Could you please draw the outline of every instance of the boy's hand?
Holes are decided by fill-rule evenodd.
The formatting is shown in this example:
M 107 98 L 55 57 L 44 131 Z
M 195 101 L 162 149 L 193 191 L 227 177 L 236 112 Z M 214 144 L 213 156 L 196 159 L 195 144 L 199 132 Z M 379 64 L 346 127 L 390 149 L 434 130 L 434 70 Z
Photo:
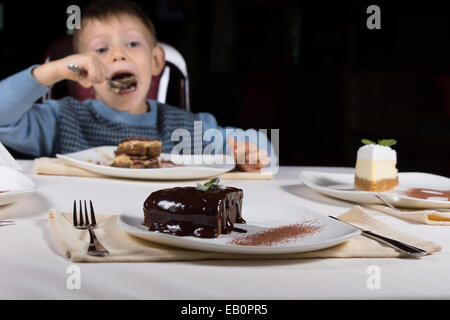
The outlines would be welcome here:
M 72 55 L 60 60 L 60 67 L 62 71 L 65 75 L 65 79 L 69 79 L 71 80 L 78 81 L 83 87 L 87 88 L 91 87 L 95 83 L 100 83 L 104 81 L 107 74 L 107 70 L 105 66 L 98 56 L 94 53 L 87 53 L 81 54 Z M 68 69 L 68 65 L 76 65 L 87 72 L 84 73 L 75 72 Z
M 243 171 L 254 172 L 260 172 L 262 168 L 270 164 L 271 160 L 266 150 L 262 150 L 257 148 L 256 144 L 249 142 L 238 142 L 232 137 L 228 137 L 227 142 L 232 154 L 236 161 L 239 169 Z
M 52 61 L 48 63 L 39 66 L 33 70 L 33 75 L 37 81 L 46 86 L 50 86 L 62 80 L 69 80 L 78 81 L 83 87 L 87 88 L 91 87 L 93 83 L 102 83 L 107 75 L 107 69 L 95 53 L 87 53 L 85 54 L 79 54 L 71 55 L 61 59 Z M 81 73 L 73 71 L 67 68 L 71 64 L 76 65 L 87 72 L 85 73 Z

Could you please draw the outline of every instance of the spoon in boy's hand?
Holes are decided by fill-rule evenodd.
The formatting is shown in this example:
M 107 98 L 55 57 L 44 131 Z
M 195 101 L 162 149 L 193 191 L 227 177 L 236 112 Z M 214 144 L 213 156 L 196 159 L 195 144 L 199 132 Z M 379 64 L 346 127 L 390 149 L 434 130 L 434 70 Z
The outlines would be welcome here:
M 108 81 L 109 84 L 111 88 L 119 89 L 123 89 L 126 87 L 122 83 L 115 81 L 108 77 L 105 77 L 105 80 Z M 68 67 L 68 69 L 82 74 L 83 73 L 87 74 L 87 71 L 83 69 L 76 65 L 70 64 Z

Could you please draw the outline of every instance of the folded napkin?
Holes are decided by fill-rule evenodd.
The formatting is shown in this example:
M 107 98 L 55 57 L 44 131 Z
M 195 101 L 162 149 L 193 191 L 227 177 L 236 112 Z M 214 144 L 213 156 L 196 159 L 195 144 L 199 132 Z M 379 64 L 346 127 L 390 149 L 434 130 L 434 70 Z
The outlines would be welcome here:
M 356 236 L 337 246 L 316 251 L 292 254 L 266 255 L 224 254 L 220 253 L 196 251 L 162 245 L 137 238 L 120 229 L 116 223 L 117 215 L 97 215 L 98 227 L 95 231 L 98 239 L 111 254 L 104 257 L 95 257 L 87 254 L 89 239 L 88 231 L 75 229 L 72 224 L 72 215 L 52 209 L 49 214 L 49 222 L 56 241 L 65 255 L 74 262 L 140 262 L 163 261 L 185 261 L 215 259 L 288 259 L 311 258 L 361 258 L 402 257 L 403 254 L 374 240 L 361 236 Z M 441 247 L 437 244 L 402 233 L 389 226 L 378 221 L 360 207 L 356 206 L 347 212 L 339 216 L 340 219 L 376 233 L 399 240 L 418 247 L 430 253 L 440 251 Z
M 42 158 L 38 158 L 34 160 L 34 169 L 36 174 L 48 175 L 67 176 L 93 177 L 105 177 L 102 175 L 98 174 L 79 168 L 73 166 L 67 165 L 61 160 L 56 158 L 48 158 L 44 157 Z
M 431 225 L 450 225 L 450 212 L 439 212 L 432 209 L 427 210 L 409 209 L 403 209 L 395 210 L 387 206 L 383 205 L 366 205 L 366 207 L 394 216 L 401 219 L 412 221 L 419 223 Z
M 11 168 L 19 171 L 23 171 L 23 170 L 16 160 L 15 160 L 9 152 L 3 145 L 0 141 L 0 166 L 3 166 Z
M 48 175 L 68 176 L 91 177 L 105 177 L 107 176 L 94 173 L 83 169 L 68 165 L 61 160 L 56 158 L 48 158 L 45 157 L 41 158 L 35 159 L 34 166 L 35 174 Z M 222 175 L 222 180 L 268 180 L 273 179 L 273 172 L 269 170 L 266 170 L 260 173 L 248 172 L 244 172 L 233 170 Z

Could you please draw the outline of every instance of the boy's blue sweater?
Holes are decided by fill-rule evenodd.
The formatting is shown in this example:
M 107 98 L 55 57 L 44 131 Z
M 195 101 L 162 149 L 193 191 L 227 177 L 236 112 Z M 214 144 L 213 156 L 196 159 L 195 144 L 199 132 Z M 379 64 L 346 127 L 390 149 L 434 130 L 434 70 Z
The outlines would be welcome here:
M 194 121 L 201 121 L 201 128 L 204 132 L 209 129 L 216 129 L 223 134 L 223 150 L 229 153 L 226 143 L 226 135 L 233 135 L 233 128 L 225 128 L 218 125 L 214 116 L 208 113 L 199 113 L 195 114 L 151 100 L 147 100 L 150 111 L 144 114 L 133 114 L 116 110 L 107 106 L 100 100 L 88 99 L 82 102 L 69 97 L 58 100 L 47 100 L 43 103 L 36 103 L 37 100 L 48 92 L 49 88 L 40 84 L 31 74 L 32 69 L 37 66 L 32 66 L 0 82 L 0 142 L 20 152 L 36 156 L 53 156 L 57 153 L 67 153 L 104 145 L 116 145 L 122 139 L 128 136 L 148 136 L 162 140 L 165 152 L 170 152 L 172 148 L 179 141 L 172 141 L 170 133 L 179 128 L 188 130 L 194 140 Z M 272 163 L 276 163 L 276 155 L 265 134 L 250 129 L 245 132 L 245 136 L 237 136 L 237 141 L 242 141 L 245 137 L 249 140 L 262 146 L 267 146 L 269 154 L 272 158 Z M 203 148 L 212 142 L 208 140 L 201 143 Z

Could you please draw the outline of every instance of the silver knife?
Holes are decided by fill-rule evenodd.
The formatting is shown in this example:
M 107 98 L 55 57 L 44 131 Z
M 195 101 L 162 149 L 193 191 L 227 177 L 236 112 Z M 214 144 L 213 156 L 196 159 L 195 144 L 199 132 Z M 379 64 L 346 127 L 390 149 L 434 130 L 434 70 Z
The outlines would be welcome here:
M 417 258 L 424 256 L 428 254 L 427 252 L 421 249 L 405 243 L 397 240 L 385 237 L 367 230 L 364 230 L 330 215 L 329 217 L 351 226 L 361 230 L 361 235 L 380 242 L 390 246 L 401 252 L 406 254 Z

